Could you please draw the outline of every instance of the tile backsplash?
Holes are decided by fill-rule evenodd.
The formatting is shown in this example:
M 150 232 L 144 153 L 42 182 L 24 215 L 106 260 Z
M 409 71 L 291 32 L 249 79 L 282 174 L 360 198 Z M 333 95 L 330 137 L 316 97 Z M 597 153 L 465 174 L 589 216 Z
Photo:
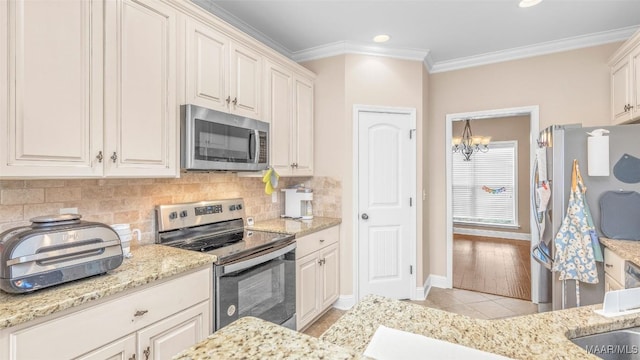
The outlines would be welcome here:
M 279 189 L 302 183 L 314 189 L 314 216 L 341 217 L 341 183 L 337 180 L 325 177 L 301 178 L 281 178 L 277 189 L 278 203 L 272 203 L 272 196 L 264 194 L 264 185 L 260 177 L 239 177 L 236 173 L 182 173 L 180 179 L 92 179 L 70 180 L 0 180 L 0 232 L 16 226 L 29 225 L 29 219 L 39 216 L 59 213 L 61 208 L 76 208 L 84 220 L 102 222 L 107 224 L 122 223 L 131 223 L 132 227 L 142 229 L 142 244 L 154 243 L 155 233 L 154 206 L 164 204 L 231 198 L 244 198 L 246 216 L 252 216 L 258 221 L 278 217 L 284 213 L 284 195 Z

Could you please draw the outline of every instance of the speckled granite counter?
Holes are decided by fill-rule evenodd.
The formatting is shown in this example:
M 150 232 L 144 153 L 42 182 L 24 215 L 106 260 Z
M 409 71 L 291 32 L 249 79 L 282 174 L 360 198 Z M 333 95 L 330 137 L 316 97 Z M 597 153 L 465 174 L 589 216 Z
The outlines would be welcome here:
M 622 240 L 611 239 L 600 237 L 600 242 L 619 256 L 625 260 L 630 261 L 636 265 L 640 266 L 640 241 Z
M 13 295 L 0 291 L 0 329 L 14 326 L 41 317 L 130 289 L 134 288 L 193 269 L 212 263 L 216 260 L 215 256 L 188 251 L 160 245 L 149 245 L 132 249 L 133 258 L 125 259 L 120 267 L 103 275 L 96 276 L 36 291 L 30 294 L 21 294 Z
M 256 222 L 250 229 L 267 231 L 282 232 L 295 234 L 298 238 L 318 231 L 338 225 L 342 222 L 340 218 L 315 217 L 311 220 L 297 220 L 280 218 Z
M 323 359 L 328 360 L 337 359 L 359 359 L 363 358 L 355 352 L 306 335 L 263 320 L 252 317 L 244 317 L 223 328 L 198 344 L 174 357 L 181 360 L 194 359 Z
M 599 305 L 576 308 L 498 320 L 479 320 L 460 315 L 409 303 L 376 296 L 368 296 L 348 312 L 322 335 L 321 339 L 360 353 L 364 351 L 378 326 L 381 325 L 442 340 L 517 359 L 598 359 L 572 343 L 567 339 L 616 329 L 632 327 L 640 325 L 640 315 L 632 315 L 613 318 L 606 318 L 593 312 Z

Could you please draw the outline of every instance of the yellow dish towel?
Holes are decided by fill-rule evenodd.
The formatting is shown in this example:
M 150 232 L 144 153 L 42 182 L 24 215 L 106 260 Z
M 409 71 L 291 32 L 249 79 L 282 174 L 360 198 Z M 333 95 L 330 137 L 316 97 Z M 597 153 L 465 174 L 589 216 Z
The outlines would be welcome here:
M 278 185 L 279 175 L 273 168 L 269 168 L 263 177 L 262 181 L 265 183 L 265 192 L 267 195 L 271 195 L 273 193 L 274 189 Z

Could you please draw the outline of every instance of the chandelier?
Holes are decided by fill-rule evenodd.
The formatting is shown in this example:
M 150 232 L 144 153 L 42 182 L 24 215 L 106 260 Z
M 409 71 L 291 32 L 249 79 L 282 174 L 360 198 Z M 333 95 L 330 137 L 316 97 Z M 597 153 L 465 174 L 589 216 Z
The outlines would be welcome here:
M 461 137 L 453 137 L 452 142 L 452 151 L 455 153 L 460 152 L 464 157 L 464 161 L 470 161 L 471 156 L 473 153 L 478 151 L 483 152 L 487 152 L 489 149 L 488 145 L 489 145 L 491 138 L 490 136 L 474 136 L 472 133 L 469 118 L 465 122 L 465 126 Z

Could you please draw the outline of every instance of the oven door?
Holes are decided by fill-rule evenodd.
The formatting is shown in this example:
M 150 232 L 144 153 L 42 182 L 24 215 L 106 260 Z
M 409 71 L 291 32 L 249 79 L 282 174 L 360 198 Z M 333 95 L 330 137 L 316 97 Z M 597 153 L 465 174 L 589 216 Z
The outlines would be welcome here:
M 295 242 L 283 248 L 247 260 L 215 267 L 215 330 L 219 329 L 241 317 L 252 316 L 294 329 L 296 324 L 295 317 L 296 310 L 295 301 L 296 286 L 295 271 Z

